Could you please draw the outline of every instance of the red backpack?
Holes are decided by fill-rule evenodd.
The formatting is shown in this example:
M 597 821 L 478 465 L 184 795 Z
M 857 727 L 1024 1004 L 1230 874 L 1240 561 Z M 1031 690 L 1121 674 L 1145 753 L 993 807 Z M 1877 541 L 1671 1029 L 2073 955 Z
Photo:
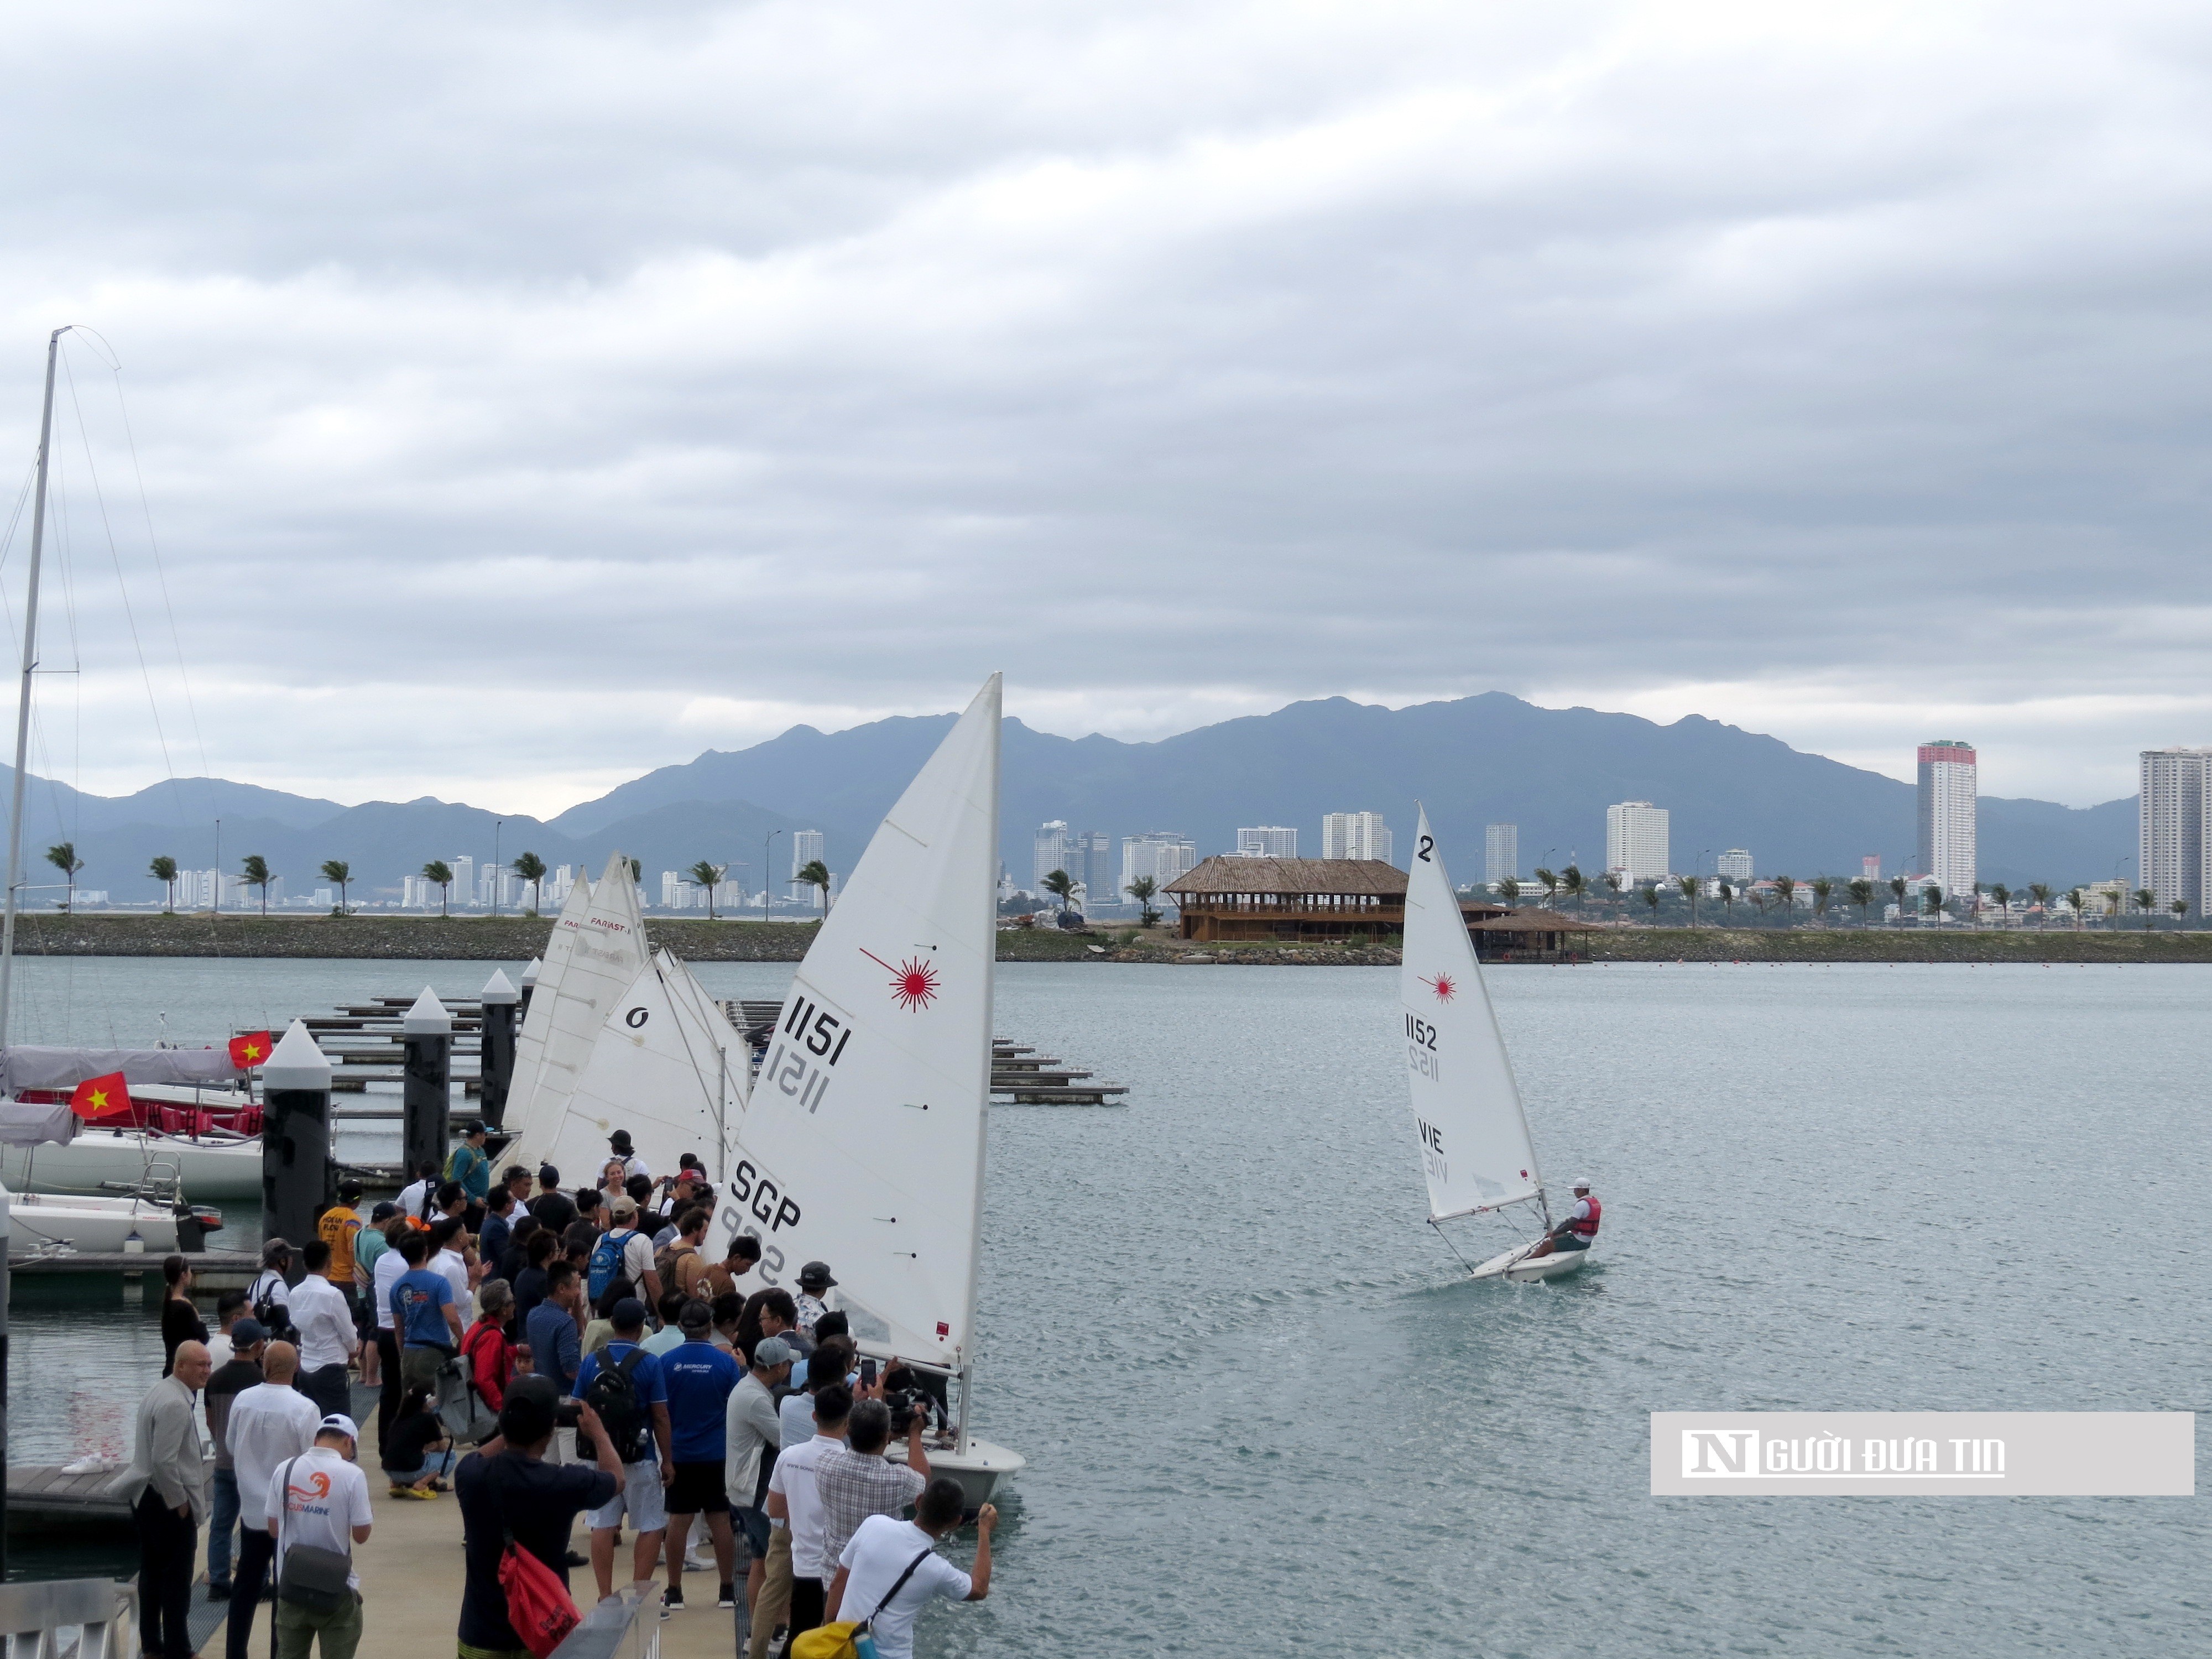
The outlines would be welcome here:
M 547 1659 L 581 1621 L 581 1616 L 559 1577 L 535 1555 L 519 1546 L 508 1530 L 498 1571 L 499 1581 L 507 1595 L 508 1623 L 534 1659 Z

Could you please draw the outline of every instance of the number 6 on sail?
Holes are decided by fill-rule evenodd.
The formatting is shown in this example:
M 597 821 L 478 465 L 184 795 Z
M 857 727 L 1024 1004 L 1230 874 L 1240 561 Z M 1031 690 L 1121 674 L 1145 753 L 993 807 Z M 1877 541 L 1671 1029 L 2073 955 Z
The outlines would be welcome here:
M 1431 1224 L 1533 1202 L 1542 1213 L 1545 1232 L 1469 1270 L 1474 1279 L 1546 1279 L 1577 1271 L 1589 1257 L 1586 1242 L 1568 1224 L 1556 1238 L 1522 1102 L 1460 906 L 1423 808 L 1407 891 L 1401 978 L 1401 1040 L 1409 1096 L 1428 1192 Z

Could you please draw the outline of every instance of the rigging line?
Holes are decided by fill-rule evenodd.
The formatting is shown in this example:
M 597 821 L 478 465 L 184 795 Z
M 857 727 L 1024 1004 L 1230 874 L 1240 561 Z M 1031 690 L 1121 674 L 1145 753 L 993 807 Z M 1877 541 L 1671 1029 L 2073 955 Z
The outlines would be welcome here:
M 187 704 L 188 720 L 200 758 L 202 776 L 212 776 L 193 699 L 173 601 L 168 590 L 148 495 L 123 390 L 119 362 L 112 367 L 114 390 L 149 538 L 149 545 L 177 658 L 180 685 Z M 181 824 L 185 822 L 183 797 L 173 777 Z
M 1472 1276 L 1474 1268 L 1444 1231 L 1440 1224 L 1431 1219 L 1429 1224 L 1438 1237 L 1443 1240 L 1468 1274 Z

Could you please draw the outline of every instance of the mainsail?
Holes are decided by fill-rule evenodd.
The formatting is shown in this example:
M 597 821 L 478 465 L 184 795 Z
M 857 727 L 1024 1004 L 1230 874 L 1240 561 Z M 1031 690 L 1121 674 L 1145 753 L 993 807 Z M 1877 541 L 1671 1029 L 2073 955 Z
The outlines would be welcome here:
M 1428 1187 L 1431 1220 L 1441 1220 L 1538 1197 L 1542 1186 L 1521 1099 L 1462 913 L 1422 808 L 1411 866 L 1402 950 L 1401 1040 L 1405 1045 L 1410 1097 Z
M 562 1122 L 563 1108 L 593 1049 L 607 1013 L 646 968 L 648 954 L 636 887 L 625 856 L 613 854 L 574 929 L 568 927 L 567 907 L 550 943 L 526 1027 L 542 1032 L 537 1066 L 509 1120 L 517 1134 L 511 1155 L 526 1167 L 546 1161 L 544 1149 Z M 578 1185 L 596 1171 L 563 1169 L 564 1181 Z M 555 953 L 566 936 L 568 957 L 555 972 Z
M 583 1180 L 606 1158 L 608 1137 L 616 1127 L 629 1130 L 636 1150 L 656 1175 L 673 1175 L 683 1152 L 698 1152 L 711 1165 L 744 1109 L 750 1057 L 747 1043 L 681 961 L 660 950 L 605 1015 L 590 1054 L 564 1103 L 558 1123 L 538 1140 L 539 1157 Z
M 811 1258 L 830 1262 L 855 1338 L 902 1356 L 957 1370 L 971 1359 L 992 1022 L 1001 688 L 994 675 L 882 823 L 798 969 L 729 1155 L 729 1183 L 709 1242 L 716 1252 L 732 1230 L 760 1235 L 765 1279 L 785 1283 Z
M 580 872 L 566 895 L 542 957 L 533 963 L 534 976 L 526 969 L 524 983 L 529 991 L 529 1000 L 517 1039 L 515 1059 L 503 1127 L 520 1142 L 528 1122 L 527 1107 L 533 1098 L 543 1066 L 556 995 L 591 902 L 592 884 Z

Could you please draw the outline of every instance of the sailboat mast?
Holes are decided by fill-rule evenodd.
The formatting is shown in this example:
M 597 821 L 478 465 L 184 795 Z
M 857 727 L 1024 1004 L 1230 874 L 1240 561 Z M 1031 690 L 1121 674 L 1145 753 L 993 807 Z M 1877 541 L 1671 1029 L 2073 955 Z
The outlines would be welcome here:
M 29 570 L 23 635 L 20 694 L 11 797 L 3 920 L 0 920 L 0 1050 L 7 1045 L 14 942 L 19 904 L 21 846 L 33 679 L 36 666 L 38 607 L 49 469 L 51 428 L 59 337 L 73 325 L 64 325 L 50 334 L 38 451 Z

